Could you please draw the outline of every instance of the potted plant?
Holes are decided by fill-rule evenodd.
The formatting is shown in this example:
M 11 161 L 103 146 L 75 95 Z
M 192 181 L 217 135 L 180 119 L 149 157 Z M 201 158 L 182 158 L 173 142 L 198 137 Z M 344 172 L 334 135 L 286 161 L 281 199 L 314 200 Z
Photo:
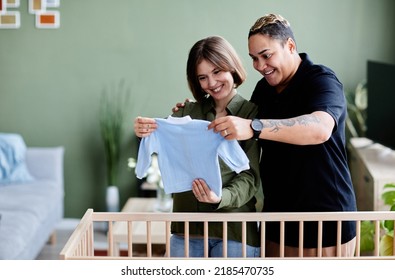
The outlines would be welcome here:
M 390 220 L 386 220 L 381 223 L 381 229 L 384 233 L 380 240 L 379 249 L 380 255 L 385 256 L 391 256 L 393 248 L 394 228 L 394 221 Z M 368 252 L 374 250 L 374 239 L 375 229 L 374 224 L 370 221 L 363 221 L 361 224 L 361 247 L 360 245 L 361 252 Z M 395 211 L 395 184 L 385 184 L 384 187 L 387 190 L 381 195 L 385 205 L 390 205 L 390 211 Z
M 130 95 L 130 89 L 126 87 L 123 79 L 116 85 L 111 85 L 109 89 L 105 88 L 103 90 L 100 102 L 100 129 L 104 147 L 106 163 L 107 179 L 107 195 L 106 199 L 107 205 L 107 209 L 113 211 L 117 211 L 119 202 L 118 187 L 119 171 L 124 121 L 128 102 Z
M 348 138 L 355 137 L 364 137 L 367 129 L 366 124 L 366 119 L 367 117 L 366 112 L 368 104 L 367 84 L 365 80 L 358 84 L 354 92 L 345 92 L 347 103 L 347 110 L 348 112 L 346 122 L 346 131 Z
M 393 255 L 393 251 L 392 253 L 393 248 L 392 243 L 393 245 L 394 231 L 394 221 L 392 220 L 387 220 L 382 223 L 382 226 L 385 232 L 384 236 L 381 238 L 380 243 L 380 254 L 384 256 L 388 256 Z M 390 211 L 395 211 L 395 184 L 387 184 L 383 187 L 387 190 L 382 194 L 382 200 L 383 198 L 385 204 L 390 206 Z

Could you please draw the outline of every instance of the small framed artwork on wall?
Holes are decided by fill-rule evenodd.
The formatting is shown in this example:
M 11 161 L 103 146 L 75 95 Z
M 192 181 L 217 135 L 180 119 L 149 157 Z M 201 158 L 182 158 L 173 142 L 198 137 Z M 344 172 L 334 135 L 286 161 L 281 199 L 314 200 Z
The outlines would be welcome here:
M 16 8 L 20 6 L 20 1 L 18 0 L 0 0 L 0 29 L 15 29 L 20 27 L 20 12 L 18 11 L 11 11 L 7 9 L 9 8 Z
M 52 8 L 57 7 L 61 6 L 60 5 L 60 0 L 45 0 L 46 4 L 46 7 Z
M 35 14 L 43 12 L 45 12 L 46 8 L 46 1 L 42 0 L 29 0 L 29 13 L 31 14 Z
M 15 8 L 20 6 L 20 0 L 0 0 L 0 11 L 1 13 L 1 8 L 4 7 Z
M 47 8 L 55 8 L 60 6 L 60 0 L 29 0 L 29 13 L 34 14 L 35 16 L 35 24 L 36 28 L 45 28 L 50 29 L 59 28 L 60 24 L 60 11 L 50 10 Z
M 9 12 L 2 14 L 0 14 L 0 28 L 3 29 L 13 29 L 20 28 L 20 16 L 19 12 L 15 11 L 11 11 L 13 12 Z
M 60 15 L 58 11 L 47 11 L 45 12 L 36 14 L 36 23 L 35 23 L 37 28 L 50 28 L 48 29 L 55 28 L 59 28 L 60 24 L 59 25 L 60 19 Z

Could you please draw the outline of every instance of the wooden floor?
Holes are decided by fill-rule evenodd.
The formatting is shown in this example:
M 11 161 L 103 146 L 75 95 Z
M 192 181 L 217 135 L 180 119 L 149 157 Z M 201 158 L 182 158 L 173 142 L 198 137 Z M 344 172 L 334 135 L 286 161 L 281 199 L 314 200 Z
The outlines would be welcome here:
M 57 229 L 56 240 L 56 244 L 54 245 L 47 243 L 41 252 L 36 259 L 39 260 L 59 260 L 59 254 L 61 251 L 79 222 L 79 220 L 75 219 L 66 219 L 61 222 Z M 107 254 L 107 240 L 106 231 L 104 227 L 98 226 L 95 232 L 95 256 L 103 256 Z M 132 246 L 134 251 L 134 256 L 146 256 L 146 245 L 136 244 Z M 160 245 L 156 246 L 154 245 L 152 249 L 152 254 L 155 256 L 163 256 L 165 252 L 165 247 Z M 121 256 L 127 256 L 127 245 L 123 246 L 121 245 Z
M 56 237 L 56 244 L 54 245 L 47 243 L 41 252 L 36 259 L 39 260 L 58 260 L 60 251 L 61 251 L 71 235 L 74 230 L 78 224 L 79 220 L 77 219 L 65 219 L 57 226 Z M 107 238 L 104 229 L 100 230 L 95 231 L 95 239 L 99 243 L 95 246 L 100 250 L 106 246 L 106 242 Z

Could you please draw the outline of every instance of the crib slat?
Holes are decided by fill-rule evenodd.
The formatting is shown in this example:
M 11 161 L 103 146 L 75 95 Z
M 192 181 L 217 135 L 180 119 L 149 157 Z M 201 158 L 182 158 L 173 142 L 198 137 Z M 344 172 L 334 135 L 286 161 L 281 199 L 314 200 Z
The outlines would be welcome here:
M 359 220 L 357 221 L 356 222 L 356 250 L 355 255 L 356 257 L 360 257 L 360 249 L 361 237 L 360 239 L 361 231 L 361 221 Z
M 380 235 L 380 221 L 375 221 L 375 227 L 374 244 L 374 256 L 379 256 L 379 251 Z
M 88 230 L 88 237 L 86 243 L 87 241 L 88 253 L 89 251 L 88 256 L 94 256 L 94 231 L 93 224 L 92 222 Z
M 339 221 L 337 223 L 337 236 L 336 251 L 336 255 L 339 257 L 341 257 L 341 243 L 342 223 L 343 222 Z
M 132 221 L 128 221 L 127 223 L 128 239 L 128 256 L 131 257 L 133 256 L 133 236 L 132 234 L 133 230 L 133 226 Z
M 166 250 L 165 257 L 170 257 L 170 243 L 171 227 L 171 223 L 170 221 L 166 221 Z
M 395 257 L 395 237 L 393 234 L 393 242 L 392 253 Z M 394 226 L 395 224 L 395 220 L 393 220 Z
M 223 241 L 223 257 L 226 258 L 227 258 L 227 246 L 228 242 L 227 227 L 227 221 L 223 221 L 223 239 L 222 237 Z
M 242 224 L 242 257 L 245 258 L 247 257 L 247 228 L 246 223 L 247 225 L 246 221 L 243 221 Z
M 318 223 L 318 234 L 317 251 L 317 257 L 321 258 L 322 256 L 322 239 L 323 229 L 323 225 L 322 220 L 319 220 Z
M 113 239 L 113 225 L 112 221 L 109 221 L 108 224 L 108 234 L 107 232 L 108 238 L 108 255 L 110 256 L 114 256 L 114 252 L 113 247 L 114 244 Z
M 152 233 L 151 228 L 151 221 L 147 221 L 146 225 L 147 227 L 147 257 L 152 257 L 152 242 L 151 235 L 152 237 L 151 231 Z
M 303 238 L 304 234 L 304 222 L 300 221 L 299 224 L 299 242 L 298 255 L 299 257 L 303 257 L 303 252 L 304 242 Z
M 265 258 L 266 254 L 265 255 L 266 245 L 265 243 L 266 237 L 265 233 L 266 229 L 266 222 L 262 220 L 260 222 L 260 229 L 261 237 L 260 235 L 261 251 L 260 249 L 261 258 Z
M 208 250 L 209 252 L 208 243 L 208 223 L 206 220 L 204 223 L 204 258 L 208 258 L 209 255 Z
M 394 255 L 395 257 L 395 237 L 393 234 L 393 240 L 392 255 Z M 395 224 L 395 220 L 393 220 L 394 226 Z
M 280 258 L 284 258 L 285 254 L 285 222 L 282 220 L 280 223 L 280 254 Z
M 184 237 L 185 245 L 184 243 L 185 257 L 188 258 L 189 256 L 189 222 L 185 222 L 184 225 Z

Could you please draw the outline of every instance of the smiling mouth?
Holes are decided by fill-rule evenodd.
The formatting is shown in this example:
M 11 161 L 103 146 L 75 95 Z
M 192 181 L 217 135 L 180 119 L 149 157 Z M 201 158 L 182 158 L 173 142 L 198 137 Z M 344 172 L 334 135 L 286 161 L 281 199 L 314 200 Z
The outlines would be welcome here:
M 214 89 L 211 90 L 215 93 L 217 93 L 222 89 L 222 85 Z
M 263 74 L 264 76 L 268 76 L 272 74 L 275 70 L 273 68 L 272 70 L 264 72 Z

